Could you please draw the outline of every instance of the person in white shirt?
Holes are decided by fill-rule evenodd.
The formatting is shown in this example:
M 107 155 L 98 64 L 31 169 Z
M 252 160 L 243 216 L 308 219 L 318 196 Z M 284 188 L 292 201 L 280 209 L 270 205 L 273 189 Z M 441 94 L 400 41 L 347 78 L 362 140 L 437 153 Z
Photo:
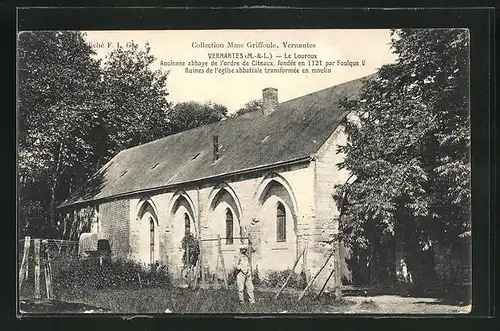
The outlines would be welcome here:
M 241 244 L 240 248 L 240 252 L 238 262 L 236 267 L 237 271 L 237 275 L 236 279 L 238 291 L 238 295 L 240 303 L 244 304 L 244 293 L 246 287 L 246 292 L 249 298 L 250 305 L 255 303 L 254 294 L 254 287 L 252 282 L 252 278 L 248 256 L 247 257 L 248 247 Z

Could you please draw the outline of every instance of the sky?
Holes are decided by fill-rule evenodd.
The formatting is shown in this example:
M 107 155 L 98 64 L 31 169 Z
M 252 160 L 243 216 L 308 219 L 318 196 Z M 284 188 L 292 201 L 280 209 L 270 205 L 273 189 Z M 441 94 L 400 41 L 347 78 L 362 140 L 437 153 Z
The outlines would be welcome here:
M 390 30 L 351 30 L 302 29 L 298 30 L 214 30 L 112 31 L 85 31 L 87 40 L 93 47 L 99 58 L 104 59 L 118 44 L 124 45 L 131 40 L 143 47 L 148 41 L 153 55 L 157 58 L 151 68 L 168 71 L 167 88 L 169 95 L 169 100 L 175 103 L 186 101 L 195 101 L 202 102 L 211 101 L 225 105 L 231 113 L 242 107 L 247 101 L 262 98 L 262 88 L 273 87 L 278 89 L 278 98 L 280 102 L 288 100 L 338 84 L 374 73 L 383 65 L 393 62 L 395 58 L 390 49 Z M 278 56 L 291 55 L 293 61 L 307 61 L 311 59 L 293 58 L 295 54 L 306 54 L 316 56 L 316 60 L 322 60 L 318 68 L 324 68 L 329 61 L 329 73 L 259 73 L 237 74 L 204 73 L 186 73 L 185 66 L 168 66 L 160 62 L 183 61 L 187 64 L 191 60 L 211 63 L 207 53 L 267 53 L 277 65 Z M 283 42 L 299 44 L 314 44 L 316 48 L 284 48 Z M 278 48 L 257 48 L 249 47 L 248 43 L 259 43 L 274 43 Z M 223 44 L 224 48 L 193 47 L 202 43 L 210 45 L 212 43 Z M 359 62 L 358 66 L 339 66 L 337 60 Z M 244 44 L 244 48 L 227 48 L 228 42 Z M 233 59 L 241 63 L 242 59 Z

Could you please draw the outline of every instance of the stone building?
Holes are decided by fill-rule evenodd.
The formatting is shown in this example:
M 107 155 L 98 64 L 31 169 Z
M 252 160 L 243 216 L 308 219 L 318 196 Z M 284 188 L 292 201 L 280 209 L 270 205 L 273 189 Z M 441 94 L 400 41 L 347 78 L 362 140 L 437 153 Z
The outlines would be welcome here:
M 313 276 L 323 263 L 330 247 L 327 243 L 338 230 L 338 210 L 332 195 L 334 186 L 345 182 L 349 176 L 345 170 L 339 170 L 336 165 L 344 157 L 337 153 L 337 146 L 346 142 L 341 121 L 348 115 L 340 111 L 338 104 L 341 97 L 353 97 L 360 89 L 364 79 L 358 79 L 283 102 L 278 103 L 278 91 L 273 88 L 263 89 L 263 111 L 256 111 L 168 136 L 164 138 L 121 151 L 91 178 L 89 182 L 60 205 L 61 211 L 71 212 L 90 207 L 94 208 L 96 220 L 93 230 L 111 238 L 114 258 L 132 259 L 146 263 L 157 261 L 167 264 L 174 275 L 179 276 L 182 264 L 181 240 L 187 230 L 200 239 L 224 237 L 222 249 L 227 268 L 231 267 L 239 245 L 247 242 L 235 238 L 249 236 L 256 251 L 252 260 L 262 276 L 271 271 L 279 271 L 291 268 L 296 257 L 307 244 L 307 250 L 295 271 L 303 270 Z M 201 247 L 205 270 L 214 270 L 218 253 L 215 242 L 205 241 Z M 321 286 L 337 263 L 333 259 L 320 274 L 314 286 Z M 332 277 L 328 287 L 333 287 L 339 278 Z

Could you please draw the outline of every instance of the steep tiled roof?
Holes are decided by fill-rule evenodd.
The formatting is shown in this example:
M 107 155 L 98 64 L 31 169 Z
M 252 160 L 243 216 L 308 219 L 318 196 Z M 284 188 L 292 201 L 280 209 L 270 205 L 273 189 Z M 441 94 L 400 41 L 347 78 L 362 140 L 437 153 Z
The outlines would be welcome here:
M 316 152 L 337 127 L 346 114 L 341 112 L 338 107 L 338 101 L 341 96 L 351 97 L 359 93 L 364 77 L 318 91 L 304 96 L 280 103 L 272 113 L 266 116 L 259 114 L 247 114 L 182 132 L 154 141 L 121 151 L 79 190 L 75 192 L 65 201 L 59 207 L 100 199 L 126 195 L 134 192 L 151 190 L 199 180 L 303 159 L 305 160 Z M 218 135 L 220 150 L 220 159 L 213 163 L 213 135 Z

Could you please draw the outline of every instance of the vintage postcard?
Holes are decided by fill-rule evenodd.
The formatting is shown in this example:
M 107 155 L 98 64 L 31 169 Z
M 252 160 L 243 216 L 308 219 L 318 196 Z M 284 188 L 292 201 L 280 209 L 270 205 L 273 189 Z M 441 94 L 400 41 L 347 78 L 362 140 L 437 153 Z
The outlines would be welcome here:
M 18 106 L 19 249 L 18 274 L 19 315 L 52 314 L 181 314 L 185 313 L 330 314 L 458 314 L 471 312 L 471 280 L 469 50 L 470 38 L 468 29 L 397 29 L 393 30 L 281 29 L 272 30 L 207 30 L 25 31 L 18 33 Z

